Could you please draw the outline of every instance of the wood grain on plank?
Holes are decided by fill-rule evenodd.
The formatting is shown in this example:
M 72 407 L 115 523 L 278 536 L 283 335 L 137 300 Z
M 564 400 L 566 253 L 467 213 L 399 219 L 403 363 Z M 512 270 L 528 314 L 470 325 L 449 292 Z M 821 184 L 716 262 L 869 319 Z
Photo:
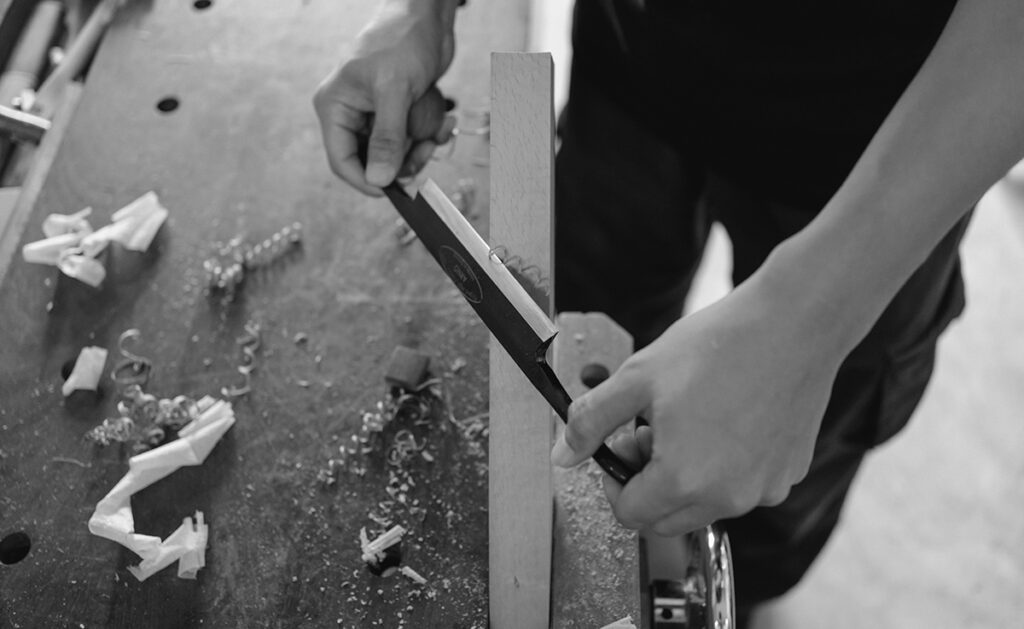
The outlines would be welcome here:
M 552 626 L 560 629 L 601 627 L 628 614 L 639 627 L 642 619 L 639 541 L 636 532 L 623 528 L 615 519 L 602 489 L 602 471 L 593 461 L 575 468 L 554 470 L 555 504 L 555 528 L 552 579 Z M 602 313 L 561 313 L 557 320 L 559 332 L 554 345 L 554 368 L 559 379 L 574 399 L 588 390 L 581 377 L 584 369 L 592 365 L 601 366 L 612 374 L 633 352 L 633 340 L 627 332 Z
M 553 504 L 550 453 L 553 426 L 551 409 L 492 337 L 490 355 L 489 542 L 490 621 L 494 629 L 531 629 L 549 626 Z M 492 53 L 490 244 L 504 247 L 549 277 L 553 266 L 553 147 L 552 62 L 549 54 Z M 549 295 L 546 303 L 538 304 L 550 313 L 554 297 Z

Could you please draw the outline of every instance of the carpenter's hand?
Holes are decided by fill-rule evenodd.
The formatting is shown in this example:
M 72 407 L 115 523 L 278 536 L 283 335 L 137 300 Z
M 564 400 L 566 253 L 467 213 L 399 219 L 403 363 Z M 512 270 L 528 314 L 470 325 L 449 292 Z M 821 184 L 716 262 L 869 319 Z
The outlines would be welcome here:
M 397 176 L 414 174 L 426 164 L 436 146 L 449 140 L 455 119 L 445 117 L 445 103 L 439 91 L 432 86 L 450 64 L 455 49 L 451 21 L 436 11 L 426 10 L 432 3 L 424 1 L 418 4 L 386 4 L 357 38 L 352 56 L 322 82 L 314 98 L 330 166 L 337 175 L 364 193 L 379 197 L 381 189 Z M 360 136 L 369 136 L 365 171 L 359 156 Z
M 771 295 L 750 281 L 719 302 L 675 323 L 659 339 L 627 360 L 615 374 L 572 404 L 564 437 L 556 445 L 551 456 L 556 464 L 569 467 L 586 459 L 611 432 L 637 415 L 646 416 L 652 425 L 610 445 L 627 460 L 648 462 L 623 488 L 606 476 L 604 486 L 617 518 L 628 528 L 648 528 L 661 535 L 683 534 L 721 518 L 740 515 L 758 506 L 779 504 L 808 470 L 815 440 L 837 369 L 846 352 L 826 337 L 808 329 L 792 304 Z

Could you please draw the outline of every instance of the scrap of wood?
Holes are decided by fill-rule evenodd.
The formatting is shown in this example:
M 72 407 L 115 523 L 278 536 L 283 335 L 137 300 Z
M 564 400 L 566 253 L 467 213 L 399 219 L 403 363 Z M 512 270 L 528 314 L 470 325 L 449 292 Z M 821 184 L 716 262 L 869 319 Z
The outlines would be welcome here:
M 428 373 L 430 357 L 406 346 L 400 345 L 395 347 L 390 359 L 385 376 L 385 380 L 389 385 L 411 391 L 415 390 L 425 379 Z
M 81 84 L 72 82 L 64 92 L 60 106 L 53 118 L 52 127 L 43 138 L 36 152 L 32 166 L 21 188 L 17 203 L 6 220 L 0 218 L 0 284 L 16 251 L 24 229 L 49 173 L 79 101 L 82 90 Z
M 553 433 L 552 410 L 492 337 L 490 355 L 489 534 L 489 578 L 490 626 L 496 629 L 536 629 L 549 627 L 553 505 L 550 454 Z M 553 265 L 553 145 L 554 121 L 552 101 L 553 67 L 549 53 L 491 53 L 490 244 L 500 246 L 540 269 L 549 278 Z M 553 289 L 540 308 L 551 313 Z
M 591 629 L 628 615 L 635 619 L 645 618 L 642 609 L 639 539 L 636 532 L 624 528 L 615 520 L 602 489 L 602 471 L 593 461 L 575 468 L 554 470 L 555 520 L 551 602 L 552 627 Z M 600 366 L 612 374 L 633 351 L 633 338 L 603 313 L 561 313 L 556 322 L 560 331 L 554 343 L 554 368 L 557 376 L 574 400 L 587 390 L 582 377 L 584 371 L 600 371 Z

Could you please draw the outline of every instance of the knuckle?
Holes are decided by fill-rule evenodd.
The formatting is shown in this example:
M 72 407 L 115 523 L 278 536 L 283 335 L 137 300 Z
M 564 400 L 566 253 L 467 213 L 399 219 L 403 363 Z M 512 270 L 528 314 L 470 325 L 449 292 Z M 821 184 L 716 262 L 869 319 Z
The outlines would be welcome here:
M 374 151 L 384 154 L 392 154 L 400 152 L 403 142 L 403 140 L 390 130 L 386 131 L 381 130 L 373 133 L 370 139 L 369 148 Z
M 721 502 L 721 507 L 727 517 L 733 517 L 742 515 L 748 512 L 757 506 L 759 501 L 750 489 L 734 488 L 724 493 Z
M 332 173 L 336 176 L 342 179 L 347 181 L 347 178 L 343 172 L 338 166 L 332 158 L 328 155 L 327 159 L 328 165 Z
M 813 449 L 807 449 L 806 453 L 802 454 L 795 467 L 791 476 L 792 485 L 798 483 L 806 477 L 810 470 L 813 458 Z
M 665 473 L 665 478 L 662 484 L 667 494 L 665 498 L 677 505 L 679 504 L 691 502 L 700 497 L 698 492 L 687 479 L 687 475 L 677 472 L 672 473 Z
M 617 371 L 615 376 L 631 381 L 635 381 L 640 379 L 640 375 L 645 369 L 645 362 L 643 352 L 632 355 L 624 361 Z
M 326 109 L 328 97 L 327 91 L 325 85 L 322 83 L 313 94 L 312 101 L 314 108 L 317 112 L 322 112 Z
M 766 493 L 761 502 L 761 506 L 777 506 L 783 503 L 788 497 L 790 493 L 790 488 L 783 486 L 774 488 Z
M 592 403 L 589 396 L 583 396 L 573 401 L 569 410 L 569 420 L 566 425 L 565 432 L 565 437 L 567 444 L 575 450 L 578 450 L 585 446 L 589 440 L 590 436 L 589 431 L 589 421 L 592 411 Z
M 368 71 L 368 65 L 364 58 L 356 57 L 347 61 L 337 68 L 336 72 L 329 77 L 336 83 L 340 85 L 355 85 L 360 84 L 365 85 L 364 79 Z M 378 76 L 382 72 L 378 69 Z
M 412 79 L 395 67 L 383 67 L 377 69 L 372 81 L 372 90 L 377 98 L 401 98 L 406 99 L 411 103 L 414 90 Z
M 619 524 L 628 529 L 639 529 L 640 525 L 627 515 L 623 513 L 621 507 L 617 504 L 612 504 L 612 508 L 613 514 Z

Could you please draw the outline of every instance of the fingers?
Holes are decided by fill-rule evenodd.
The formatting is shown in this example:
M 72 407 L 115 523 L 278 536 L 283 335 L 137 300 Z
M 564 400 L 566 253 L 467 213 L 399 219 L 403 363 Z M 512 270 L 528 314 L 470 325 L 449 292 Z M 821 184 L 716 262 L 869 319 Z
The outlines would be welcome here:
M 407 126 L 408 135 L 414 142 L 428 139 L 437 139 L 439 132 L 446 122 L 446 101 L 437 86 L 431 86 L 423 95 L 414 102 L 408 111 Z
M 400 176 L 414 176 L 428 163 L 437 145 L 445 143 L 451 139 L 456 122 L 454 117 L 446 116 L 447 102 L 436 86 L 431 86 L 424 95 L 412 102 L 412 92 L 395 82 L 382 84 L 357 106 L 350 104 L 343 95 L 359 92 L 357 88 L 336 73 L 321 85 L 314 98 L 314 105 L 320 120 L 323 139 L 332 171 L 362 192 L 372 196 L 382 196 L 381 188 Z M 360 154 L 361 142 L 366 151 L 364 164 Z
M 688 508 L 692 502 L 689 496 L 680 493 L 678 483 L 663 465 L 659 465 L 657 461 L 650 462 L 624 486 L 620 486 L 612 479 L 605 479 L 605 490 L 617 519 L 626 527 L 636 529 L 648 527 L 680 510 Z
M 640 426 L 631 434 L 624 433 L 618 434 L 609 442 L 609 446 L 612 451 L 630 465 L 634 469 L 641 469 L 650 458 L 653 435 L 650 426 Z
M 382 196 L 381 189 L 366 182 L 363 165 L 359 157 L 359 135 L 365 127 L 368 119 L 367 114 L 331 96 L 329 79 L 318 91 L 314 99 L 314 106 L 320 120 L 322 136 L 331 170 L 342 179 L 365 194 L 373 196 Z
M 406 156 L 398 175 L 400 178 L 416 176 L 430 161 L 438 144 L 431 140 L 424 140 L 413 145 Z
M 451 138 L 457 121 L 455 117 L 446 115 L 447 102 L 436 86 L 431 86 L 425 94 L 413 103 L 409 111 L 407 123 L 407 133 L 413 144 L 406 154 L 398 177 L 412 177 L 421 171 L 431 160 L 437 147 L 448 142 Z
M 639 426 L 632 435 L 628 434 L 619 434 L 613 438 L 609 446 L 615 453 L 635 469 L 641 469 L 650 459 L 653 441 L 653 433 L 650 426 Z M 610 504 L 614 505 L 617 501 L 623 487 L 609 475 L 605 474 L 603 479 L 605 492 Z
M 434 157 L 436 149 L 452 140 L 457 120 L 454 116 L 446 116 L 443 123 L 432 138 L 417 141 L 408 152 L 399 173 L 398 178 L 413 177 L 419 173 Z
M 641 458 L 645 462 L 651 459 L 653 448 L 653 429 L 648 425 L 637 426 L 634 432 L 634 438 L 639 449 Z
M 701 505 L 696 505 L 676 511 L 651 525 L 648 529 L 661 536 L 676 536 L 685 534 L 707 526 L 717 519 L 712 509 Z
M 406 151 L 410 144 L 407 134 L 407 121 L 412 102 L 411 95 L 407 89 L 386 84 L 375 92 L 376 111 L 368 145 L 365 179 L 368 184 L 382 188 L 394 180 L 404 160 Z
M 552 463 L 562 467 L 571 467 L 589 457 L 617 427 L 629 421 L 647 407 L 650 400 L 648 389 L 636 375 L 634 369 L 623 367 L 607 380 L 574 401 L 569 410 L 569 418 L 564 432 L 552 450 Z
M 616 507 L 621 498 L 623 487 L 608 474 L 604 474 L 603 479 L 604 490 L 611 505 L 615 508 L 616 516 L 622 525 L 628 528 L 650 530 L 662 536 L 682 535 L 711 523 L 720 517 L 716 510 L 707 505 L 699 504 L 688 505 L 651 522 L 624 519 L 619 516 L 619 511 Z

